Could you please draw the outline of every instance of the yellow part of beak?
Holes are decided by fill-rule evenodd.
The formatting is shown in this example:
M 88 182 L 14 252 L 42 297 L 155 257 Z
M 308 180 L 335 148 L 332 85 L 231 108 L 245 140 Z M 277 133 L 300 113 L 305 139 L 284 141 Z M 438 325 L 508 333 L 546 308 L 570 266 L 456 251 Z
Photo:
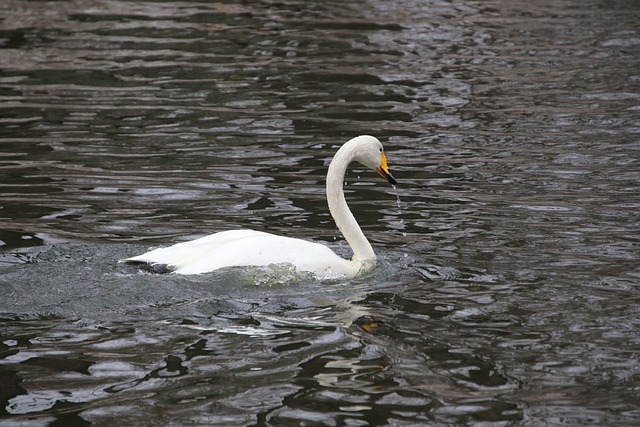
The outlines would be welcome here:
M 388 182 L 392 184 L 392 185 L 396 185 L 397 181 L 395 179 L 391 174 L 388 168 L 386 157 L 383 151 L 380 156 L 380 165 L 376 168 L 376 172 L 380 175 L 388 180 Z

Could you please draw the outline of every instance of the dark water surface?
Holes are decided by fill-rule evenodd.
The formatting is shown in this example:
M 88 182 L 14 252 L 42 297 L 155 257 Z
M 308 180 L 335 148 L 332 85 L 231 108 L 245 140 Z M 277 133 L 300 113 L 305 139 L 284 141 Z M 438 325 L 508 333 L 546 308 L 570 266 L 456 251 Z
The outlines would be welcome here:
M 41 1 L 3 0 L 0 11 L 0 426 L 140 425 L 491 425 L 639 425 L 640 417 L 640 3 L 636 1 L 391 1 L 227 1 L 215 2 Z M 379 268 L 368 278 L 326 283 L 292 275 L 265 278 L 260 271 L 228 271 L 198 276 L 154 275 L 116 264 L 116 259 L 221 230 L 245 227 L 327 242 L 346 257 L 350 254 L 327 212 L 323 188 L 327 164 L 341 142 L 362 133 L 377 135 L 385 145 L 391 169 L 399 182 L 400 210 L 393 190 L 374 174 L 356 167 L 347 177 L 348 201 L 379 256 Z

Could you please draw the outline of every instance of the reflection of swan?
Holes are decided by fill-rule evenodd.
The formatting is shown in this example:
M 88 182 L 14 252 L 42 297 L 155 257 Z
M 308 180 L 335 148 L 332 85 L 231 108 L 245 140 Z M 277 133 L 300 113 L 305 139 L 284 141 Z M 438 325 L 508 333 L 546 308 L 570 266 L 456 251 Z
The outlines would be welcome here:
M 348 141 L 337 152 L 328 169 L 326 185 L 327 199 L 331 215 L 353 251 L 353 258 L 346 261 L 324 245 L 294 238 L 280 236 L 252 230 L 236 230 L 221 232 L 191 241 L 177 244 L 170 247 L 153 250 L 142 255 L 122 260 L 120 262 L 136 264 L 167 265 L 176 273 L 185 274 L 196 274 L 210 272 L 224 267 L 243 266 L 264 266 L 278 264 L 292 265 L 298 271 L 310 272 L 321 278 L 342 277 L 352 277 L 371 268 L 375 263 L 375 255 L 372 248 L 346 203 L 343 190 L 344 175 L 348 166 L 353 160 L 375 170 L 393 185 L 397 184 L 388 169 L 382 145 L 374 136 L 359 136 Z

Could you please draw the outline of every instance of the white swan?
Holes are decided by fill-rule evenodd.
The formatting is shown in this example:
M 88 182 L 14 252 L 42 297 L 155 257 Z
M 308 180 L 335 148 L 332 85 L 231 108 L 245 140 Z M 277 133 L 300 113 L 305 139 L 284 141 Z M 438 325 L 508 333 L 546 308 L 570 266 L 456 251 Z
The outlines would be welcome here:
M 387 179 L 393 186 L 397 183 L 389 171 L 382 144 L 375 137 L 366 135 L 353 138 L 344 144 L 336 153 L 328 169 L 326 184 L 327 199 L 330 212 L 338 227 L 354 252 L 351 261 L 341 258 L 325 245 L 294 238 L 280 236 L 252 230 L 239 230 L 225 231 L 165 248 L 155 249 L 139 256 L 125 259 L 119 262 L 136 264 L 167 265 L 174 273 L 185 274 L 195 274 L 206 273 L 226 267 L 243 266 L 263 266 L 279 264 L 288 264 L 303 272 L 310 272 L 320 278 L 353 277 L 372 268 L 375 264 L 376 257 L 372 248 L 346 203 L 343 190 L 344 175 L 348 166 L 352 161 L 356 161 L 374 170 Z

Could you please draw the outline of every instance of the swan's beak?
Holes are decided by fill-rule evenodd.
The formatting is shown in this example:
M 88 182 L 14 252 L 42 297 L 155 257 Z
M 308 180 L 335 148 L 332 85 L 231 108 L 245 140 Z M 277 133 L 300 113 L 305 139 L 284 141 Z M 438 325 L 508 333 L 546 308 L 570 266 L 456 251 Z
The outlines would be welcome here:
M 387 179 L 389 183 L 395 186 L 397 182 L 394 177 L 393 177 L 389 171 L 387 164 L 387 161 L 384 152 L 382 152 L 380 158 L 380 165 L 375 169 L 378 174 Z

